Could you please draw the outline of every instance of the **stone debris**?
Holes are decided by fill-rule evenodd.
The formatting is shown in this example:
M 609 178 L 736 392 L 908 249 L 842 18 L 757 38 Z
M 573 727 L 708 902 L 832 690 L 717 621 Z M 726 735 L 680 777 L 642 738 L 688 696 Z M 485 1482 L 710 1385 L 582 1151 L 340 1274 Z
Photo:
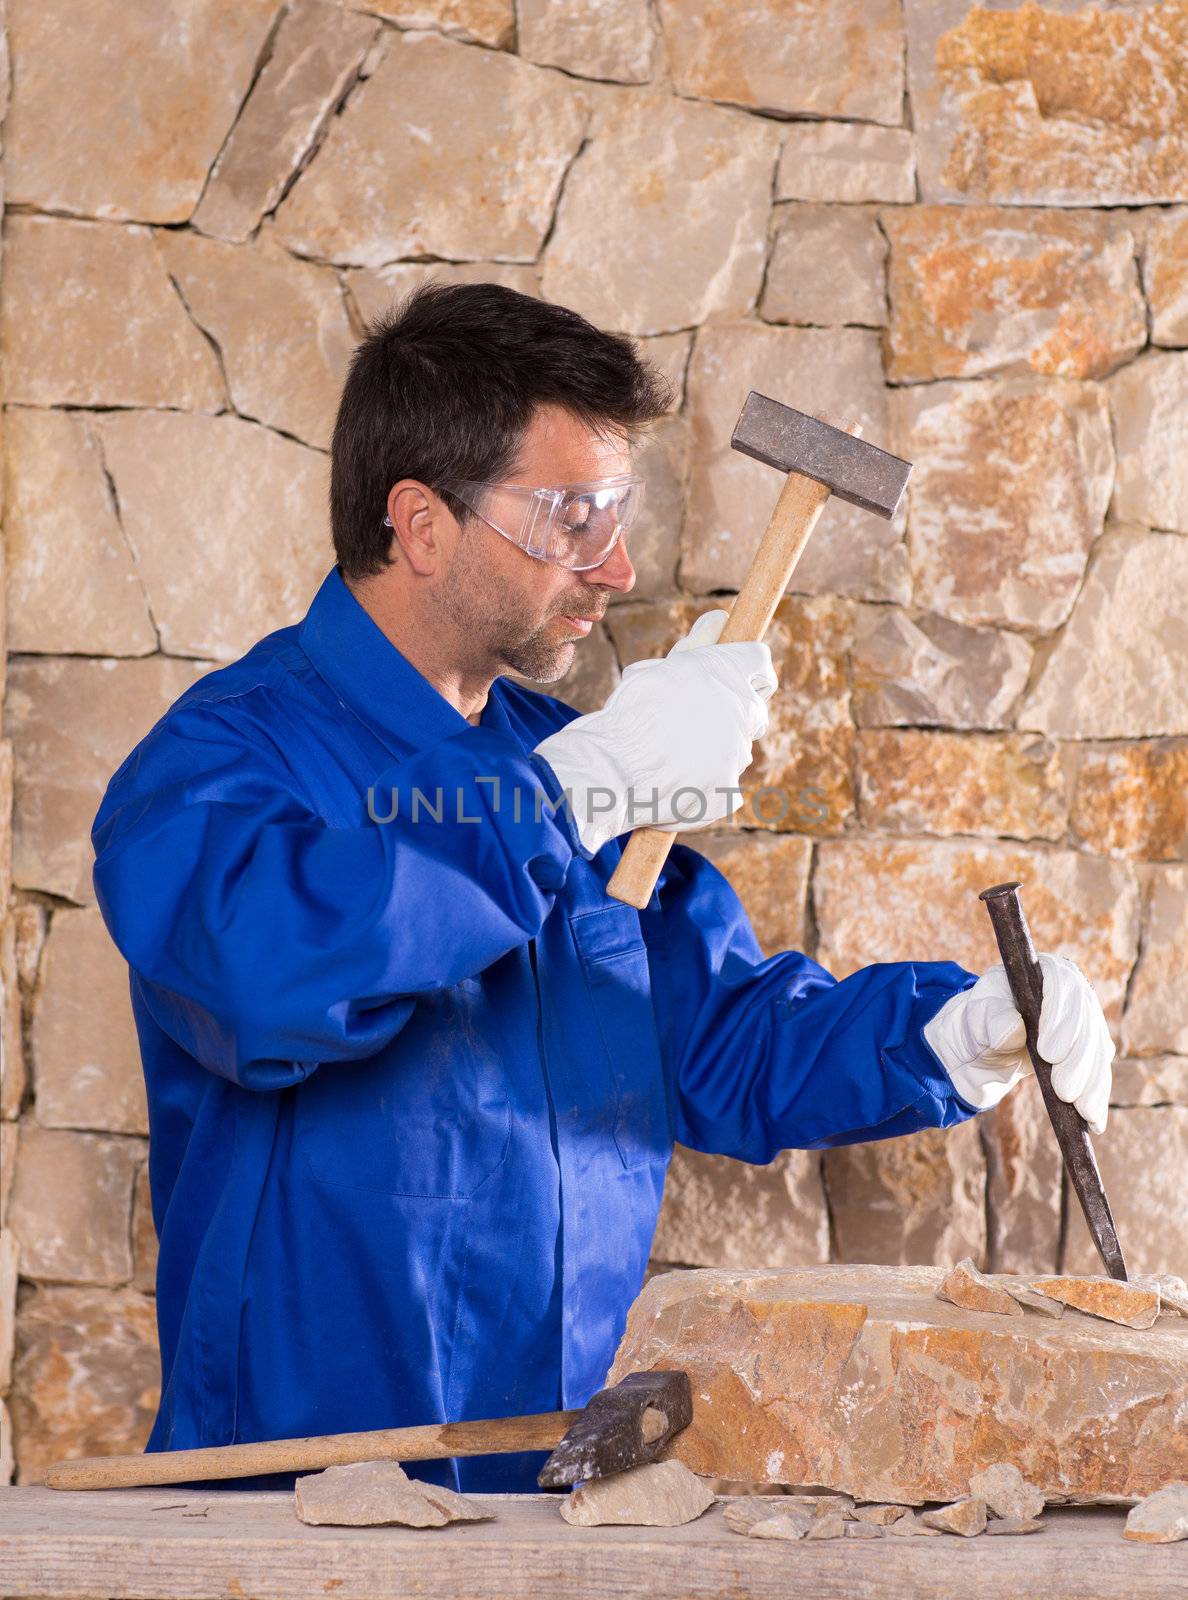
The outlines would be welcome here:
M 816 1517 L 805 1535 L 807 1539 L 822 1540 L 844 1537 L 847 1524 L 846 1519 L 836 1512 L 830 1512 Z
M 1034 1279 L 1031 1286 L 1036 1292 L 1047 1295 L 1085 1313 L 1135 1329 L 1147 1329 L 1153 1324 L 1159 1312 L 1160 1296 L 1158 1289 L 1120 1282 L 1104 1276 L 1084 1277 L 1063 1276 Z
M 1045 1295 L 1038 1294 L 1024 1287 L 1019 1287 L 1000 1278 L 994 1281 L 1022 1306 L 1033 1310 L 1050 1318 L 1057 1319 L 1063 1316 L 1066 1308 L 1063 1302 L 1056 1301 Z
M 911 1514 L 911 1508 L 905 1505 L 893 1504 L 876 1504 L 855 1507 L 853 1514 L 854 1519 L 860 1522 L 882 1526 L 886 1526 Z
M 797 1514 L 784 1514 L 767 1517 L 750 1525 L 746 1531 L 747 1535 L 753 1538 L 793 1541 L 803 1539 L 814 1524 L 814 1518 L 801 1512 Z
M 921 1536 L 940 1537 L 942 1531 L 923 1522 L 920 1514 L 910 1513 L 885 1527 L 884 1531 L 887 1535 L 900 1536 Z
M 440 1527 L 449 1523 L 493 1520 L 494 1514 L 452 1490 L 409 1478 L 397 1461 L 381 1460 L 329 1467 L 321 1472 L 299 1477 L 294 1487 L 297 1516 L 305 1523 L 355 1526 L 398 1524 L 414 1527 Z
M 1175 1311 L 1181 1315 L 1188 1316 L 1188 1285 L 1182 1277 L 1174 1274 L 1156 1274 L 1148 1280 L 1160 1295 L 1161 1307 Z
M 966 1256 L 949 1272 L 935 1291 L 937 1298 L 967 1309 L 1016 1316 L 1023 1316 L 1022 1307 L 1012 1296 L 992 1282 L 981 1273 L 970 1258 Z
M 995 1519 L 1028 1520 L 1038 1517 L 1044 1509 L 1045 1498 L 1041 1490 L 1026 1481 L 1016 1465 L 1006 1462 L 999 1462 L 970 1477 L 970 1494 L 984 1501 Z
M 984 1531 L 992 1535 L 1022 1535 L 1040 1531 L 1044 1524 L 1037 1518 L 1006 1517 L 1008 1518 L 990 1518 Z
M 944 1507 L 922 1513 L 922 1521 L 928 1526 L 945 1532 L 971 1538 L 984 1531 L 987 1523 L 987 1508 L 984 1500 L 974 1497 L 968 1497 Z
M 853 1501 L 846 1495 L 807 1495 L 742 1495 L 730 1497 L 725 1505 L 724 1520 L 733 1531 L 746 1534 L 759 1522 L 784 1516 L 802 1517 L 809 1520 L 835 1516 L 847 1520 L 855 1515 Z
M 846 1523 L 846 1538 L 866 1539 L 882 1538 L 884 1530 L 882 1526 L 866 1521 L 857 1520 Z
M 678 1461 L 667 1460 L 659 1463 L 647 1463 L 604 1478 L 590 1480 L 578 1486 L 560 1503 L 561 1516 L 570 1524 L 580 1526 L 627 1524 L 660 1527 L 674 1527 L 693 1521 L 715 1502 L 716 1496 L 699 1477 Z
M 1175 1482 L 1167 1485 L 1147 1497 L 1128 1512 L 1123 1536 L 1129 1540 L 1146 1543 L 1171 1543 L 1188 1538 L 1188 1482 Z

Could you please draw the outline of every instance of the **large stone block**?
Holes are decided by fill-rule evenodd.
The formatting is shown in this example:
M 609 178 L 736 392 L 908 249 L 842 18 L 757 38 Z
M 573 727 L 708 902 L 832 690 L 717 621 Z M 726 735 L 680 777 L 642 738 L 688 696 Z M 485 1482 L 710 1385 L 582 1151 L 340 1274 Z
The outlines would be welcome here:
M 562 69 L 577 76 L 633 84 L 646 82 L 651 78 L 656 40 L 648 0 L 598 0 L 597 5 L 550 0 L 517 0 L 517 51 L 525 60 Z
M 1141 953 L 1131 981 L 1122 1028 L 1123 1049 L 1138 1055 L 1172 1052 L 1188 1055 L 1188 865 L 1149 868 L 1148 898 Z
M 217 160 L 191 222 L 203 233 L 231 241 L 244 241 L 280 199 L 287 183 L 313 150 L 327 122 L 349 88 L 364 55 L 379 31 L 377 23 L 332 0 L 295 0 L 283 9 L 267 58 Z
M 846 205 L 805 205 L 780 208 L 778 225 L 764 283 L 760 315 L 769 322 L 824 326 L 857 325 L 883 327 L 887 318 L 885 270 L 888 244 L 877 222 L 874 208 Z
M 1113 1083 L 1110 1096 L 1110 1105 L 1119 1107 L 1171 1105 L 1188 1106 L 1188 1056 L 1165 1056 L 1114 1059 L 1113 1067 Z
M 1044 629 L 1056 628 L 1071 611 L 1091 546 L 1101 533 L 1112 486 L 1114 461 L 1105 395 L 1096 386 L 1068 381 L 1020 378 L 963 383 L 941 383 L 891 393 L 894 449 L 915 464 L 908 491 L 908 519 L 914 601 L 934 612 L 971 625 L 1007 623 Z
M 131 1290 L 109 1291 L 47 1286 L 35 1289 L 22 1304 L 18 1318 L 12 1414 L 20 1483 L 39 1482 L 49 1464 L 65 1458 L 135 1452 L 143 1448 L 152 1425 L 160 1393 L 160 1370 L 153 1300 Z
M 991 1271 L 1030 1274 L 1056 1272 L 1061 1228 L 1062 1161 L 1056 1138 L 1035 1077 L 1029 1077 L 1015 1087 L 994 1109 L 978 1119 L 987 1166 L 987 1259 Z
M 660 0 L 659 13 L 674 85 L 678 93 L 770 111 L 900 125 L 903 119 L 903 43 L 901 11 L 895 0 L 810 0 L 810 4 L 773 4 L 765 0 Z
M 819 960 L 839 977 L 877 961 L 949 959 L 978 974 L 999 960 L 988 916 L 977 896 L 983 888 L 1009 880 L 1021 880 L 1025 907 L 1037 949 L 1070 955 L 1093 984 L 1112 1024 L 1116 1026 L 1137 946 L 1140 898 L 1133 874 L 1126 865 L 1084 856 L 1070 850 L 991 842 L 893 841 L 875 837 L 819 844 L 814 896 L 820 939 Z
M 968 1255 L 983 1263 L 986 1255 L 985 1162 L 976 1121 L 945 1130 L 931 1129 L 893 1139 L 842 1146 L 824 1152 L 823 1173 L 834 1234 L 836 1258 L 846 1262 L 871 1261 L 888 1264 L 954 1264 Z
M 949 377 L 1039 374 L 1072 378 L 1101 377 L 1134 355 L 1146 341 L 1146 315 L 1135 264 L 1135 241 L 1130 231 L 1110 216 L 983 207 L 921 206 L 882 212 L 881 221 L 890 242 L 889 286 L 891 318 L 887 335 L 888 375 L 893 382 L 914 382 Z
M 1142 262 L 1143 284 L 1150 310 L 1152 343 L 1159 346 L 1182 347 L 1188 344 L 1188 207 L 1148 215 L 1143 239 Z
M 807 896 L 812 857 L 812 841 L 797 835 L 772 835 L 750 831 L 691 833 L 680 840 L 707 857 L 729 882 L 742 903 L 765 957 L 790 949 L 805 950 L 809 932 L 807 921 Z
M 1188 1104 L 1111 1109 L 1105 1134 L 1094 1140 L 1095 1152 L 1131 1277 L 1157 1273 L 1188 1274 L 1188 1207 L 1185 1203 L 1185 1175 L 1188 1170 Z M 1070 1199 L 1068 1228 L 1063 1271 L 1099 1274 L 1105 1270 L 1090 1238 L 1076 1197 Z
M 115 1285 L 126 1282 L 132 1273 L 130 1234 L 133 1180 L 144 1151 L 142 1141 L 42 1128 L 26 1121 L 21 1130 L 21 1153 L 10 1202 L 10 1225 L 20 1242 L 22 1275 L 32 1278 L 83 1284 Z
M 390 20 L 405 29 L 438 29 L 452 37 L 501 49 L 508 45 L 515 30 L 515 0 L 358 0 L 360 8 Z
M 1170 1317 L 1141 1332 L 1070 1311 L 1057 1320 L 1026 1312 L 1016 1318 L 960 1308 L 935 1298 L 943 1267 L 819 1266 L 771 1273 L 707 1270 L 652 1277 L 633 1306 L 609 1382 L 637 1370 L 682 1368 L 691 1376 L 694 1419 L 665 1452 L 702 1475 L 745 1481 L 819 1485 L 872 1501 L 917 1503 L 966 1495 L 971 1475 L 1005 1459 L 1048 1496 L 1143 1495 L 1188 1473 L 1188 1436 L 1178 1420 L 1188 1396 L 1188 1320 Z
M 1081 746 L 1076 755 L 1076 778 L 1071 817 L 1073 835 L 1093 853 L 1153 860 L 1188 859 L 1188 740 L 1157 740 L 1131 743 L 1122 742 Z
M 34 1014 L 32 1038 L 37 1120 L 41 1126 L 148 1134 L 147 1110 L 138 1044 L 129 997 L 127 965 L 110 938 L 97 907 L 54 912 L 42 965 L 42 980 Z
M 858 740 L 858 792 L 860 817 L 866 826 L 890 832 L 1001 835 L 1023 839 L 1061 839 L 1068 821 L 1067 783 L 1059 749 L 1049 742 L 1029 735 L 971 735 L 914 729 L 862 731 Z
M 1132 205 L 1188 199 L 1188 76 L 1183 67 L 1184 0 L 1102 7 L 1075 0 L 1006 0 L 994 7 L 969 5 L 969 0 L 932 0 L 907 6 L 909 83 L 918 142 L 921 190 L 926 201 L 996 200 L 1019 205 Z
M 5 223 L 5 290 L 0 316 L 0 350 L 4 360 L 6 402 L 37 405 L 178 407 L 213 413 L 227 403 L 216 355 L 189 317 L 170 280 L 151 230 L 42 216 L 10 215 Z M 53 285 L 55 316 L 43 315 L 47 285 Z
M 748 392 L 753 388 L 797 409 L 862 423 L 864 439 L 888 448 L 890 427 L 877 333 L 859 329 L 798 329 L 738 323 L 712 324 L 699 331 L 690 365 L 687 403 L 693 426 L 692 470 L 683 540 L 682 583 L 698 592 L 740 588 L 785 480 L 778 472 L 733 450 L 729 441 Z M 903 540 L 903 510 L 890 522 L 835 499 L 825 508 L 793 578 L 797 592 L 830 592 L 877 601 L 907 599 L 907 560 Z
M 907 613 L 883 605 L 858 608 L 852 662 L 854 720 L 861 726 L 933 724 L 958 728 L 1000 728 L 1009 726 L 1012 709 L 1027 683 L 1033 648 L 1021 636 L 988 628 L 968 627 L 937 616 Z
M 872 202 L 910 203 L 915 197 L 915 156 L 913 135 L 909 130 L 846 122 L 803 122 L 790 124 L 782 148 L 775 189 L 775 199 L 849 203 Z
M 7 709 L 16 757 L 14 857 L 14 881 L 18 886 L 82 903 L 92 903 L 90 827 L 108 781 L 117 767 L 160 716 L 206 669 L 198 664 L 157 656 L 135 661 L 88 660 L 79 658 L 25 659 L 13 663 Z
M 652 1251 L 654 1259 L 684 1265 L 751 1268 L 796 1266 L 825 1261 L 829 1258 L 829 1220 L 821 1177 L 821 1159 L 818 1152 L 784 1151 L 769 1165 L 757 1166 L 720 1156 L 703 1154 L 677 1147 L 670 1167 Z
M 272 630 L 299 621 L 333 559 L 328 530 L 328 462 L 321 454 L 256 424 L 233 416 L 204 417 L 168 412 L 124 412 L 96 420 L 107 465 L 115 484 L 124 526 L 138 554 L 138 566 L 165 651 L 181 655 L 232 659 Z
M 389 33 L 374 73 L 356 89 L 314 161 L 300 177 L 275 214 L 278 237 L 297 254 L 375 268 L 403 256 L 440 255 L 448 258 L 532 261 L 545 237 L 563 175 L 581 140 L 586 116 L 585 103 L 567 78 L 532 67 L 507 53 L 470 48 L 432 33 Z
M 765 252 L 765 229 L 779 138 L 774 127 L 728 110 L 693 104 L 666 94 L 639 91 L 602 98 L 591 126 L 589 145 L 569 171 L 544 260 L 542 287 L 545 299 L 574 308 L 598 325 L 636 334 L 655 334 L 688 328 L 713 317 L 739 316 L 752 308 L 761 284 Z M 620 241 L 612 251 L 591 248 L 592 235 Z
M 428 281 L 450 284 L 495 283 L 535 297 L 539 294 L 539 272 L 535 266 L 484 262 L 451 263 L 434 261 L 422 263 L 396 262 L 379 269 L 362 268 L 343 271 L 341 276 L 354 303 L 360 322 L 365 324 L 392 310 L 412 292 Z
M 9 646 L 13 651 L 142 656 L 156 648 L 156 636 L 132 553 L 124 537 L 106 482 L 101 450 L 84 414 L 10 407 L 5 418 L 5 527 L 8 543 Z
M 5 126 L 8 204 L 92 217 L 173 223 L 187 220 L 252 80 L 275 18 L 275 0 L 94 0 L 71 8 L 68 26 L 59 11 L 36 0 L 9 0 L 8 30 L 14 65 L 12 102 Z
M 1030 696 L 1019 711 L 1018 726 L 1068 738 L 1132 738 L 1188 733 L 1188 621 L 1182 601 L 1188 590 L 1188 540 L 1171 534 L 1150 533 L 1131 527 L 1109 529 L 1097 546 L 1072 614 Z
M 294 259 L 266 234 L 253 246 L 235 246 L 185 231 L 163 231 L 158 237 L 165 260 L 195 320 L 219 348 L 234 410 L 318 448 L 328 448 L 347 364 L 355 342 L 339 283 L 332 270 Z
M 1116 518 L 1188 533 L 1188 455 L 1183 446 L 1185 416 L 1188 411 L 1188 351 L 1150 353 L 1115 375 L 1108 385 L 1118 456 L 1113 512 Z

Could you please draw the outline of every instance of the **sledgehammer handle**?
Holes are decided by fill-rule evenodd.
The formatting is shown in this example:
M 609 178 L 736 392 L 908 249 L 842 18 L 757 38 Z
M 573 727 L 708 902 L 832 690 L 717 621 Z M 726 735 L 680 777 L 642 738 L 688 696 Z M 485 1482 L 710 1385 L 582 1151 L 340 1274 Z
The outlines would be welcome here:
M 789 474 L 743 586 L 735 600 L 720 636 L 720 642 L 761 641 L 830 494 L 829 487 L 796 473 Z M 634 831 L 607 886 L 611 897 L 639 909 L 646 907 L 677 833 L 645 826 Z

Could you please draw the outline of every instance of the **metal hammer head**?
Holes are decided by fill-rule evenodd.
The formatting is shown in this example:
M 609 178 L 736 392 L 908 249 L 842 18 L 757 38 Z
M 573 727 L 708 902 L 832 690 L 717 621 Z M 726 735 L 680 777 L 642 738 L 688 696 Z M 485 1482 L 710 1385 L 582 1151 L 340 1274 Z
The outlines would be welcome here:
M 652 1371 L 629 1374 L 616 1385 L 595 1394 L 555 1448 L 537 1477 L 541 1488 L 556 1488 L 610 1475 L 658 1458 L 670 1439 L 688 1425 L 692 1418 L 691 1387 L 684 1371 Z
M 895 514 L 907 484 L 911 464 L 824 421 L 792 408 L 751 390 L 730 440 L 734 448 L 785 473 L 798 473 L 827 486 L 833 495 L 889 520 Z

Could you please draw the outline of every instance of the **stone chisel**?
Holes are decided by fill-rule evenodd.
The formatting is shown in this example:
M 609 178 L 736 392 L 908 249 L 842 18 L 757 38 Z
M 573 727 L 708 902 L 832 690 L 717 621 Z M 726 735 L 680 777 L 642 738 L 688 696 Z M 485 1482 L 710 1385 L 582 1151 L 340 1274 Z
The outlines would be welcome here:
M 1009 882 L 986 889 L 978 896 L 986 905 L 1016 1007 L 1024 1019 L 1028 1051 L 1071 1183 L 1076 1193 L 1091 1236 L 1110 1277 L 1127 1282 L 1128 1273 L 1086 1123 L 1072 1104 L 1061 1099 L 1051 1085 L 1051 1067 L 1038 1052 L 1037 1039 L 1043 987 L 1042 975 L 1020 898 L 1020 883 Z

